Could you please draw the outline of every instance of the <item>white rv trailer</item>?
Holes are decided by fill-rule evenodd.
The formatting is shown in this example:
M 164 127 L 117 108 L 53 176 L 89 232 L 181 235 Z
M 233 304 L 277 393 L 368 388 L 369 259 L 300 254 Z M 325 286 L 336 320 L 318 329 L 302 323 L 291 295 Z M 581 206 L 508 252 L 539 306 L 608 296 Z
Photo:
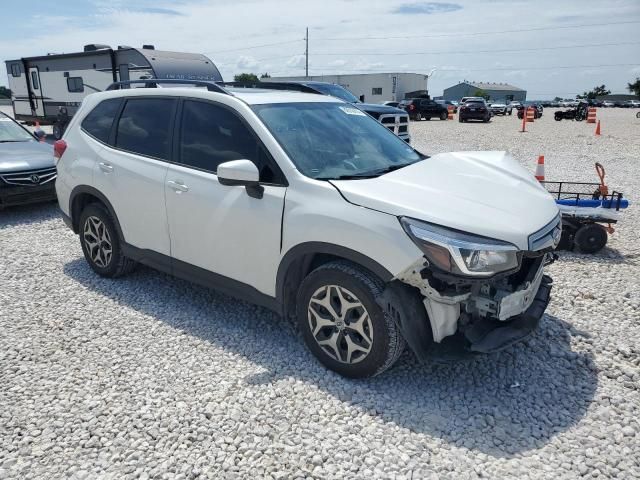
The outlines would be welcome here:
M 7 70 L 15 118 L 24 121 L 54 125 L 54 136 L 59 139 L 70 118 L 78 109 L 84 97 L 97 91 L 104 91 L 112 82 L 150 78 L 222 81 L 221 75 L 214 63 L 204 55 L 199 54 L 163 51 L 155 50 L 152 45 L 145 45 L 141 49 L 124 46 L 113 49 L 107 45 L 93 44 L 85 46 L 82 52 L 47 55 L 5 61 Z

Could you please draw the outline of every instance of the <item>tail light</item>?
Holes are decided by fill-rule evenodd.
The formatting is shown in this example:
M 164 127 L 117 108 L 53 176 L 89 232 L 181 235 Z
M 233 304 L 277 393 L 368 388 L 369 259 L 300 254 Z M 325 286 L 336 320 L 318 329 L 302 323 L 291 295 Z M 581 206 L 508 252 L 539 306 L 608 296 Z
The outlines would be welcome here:
M 415 108 L 416 107 L 412 104 L 411 103 L 408 107 L 409 111 L 413 111 Z
M 66 150 L 67 146 L 67 143 L 63 140 L 59 140 L 54 143 L 54 158 L 56 162 L 60 159 Z

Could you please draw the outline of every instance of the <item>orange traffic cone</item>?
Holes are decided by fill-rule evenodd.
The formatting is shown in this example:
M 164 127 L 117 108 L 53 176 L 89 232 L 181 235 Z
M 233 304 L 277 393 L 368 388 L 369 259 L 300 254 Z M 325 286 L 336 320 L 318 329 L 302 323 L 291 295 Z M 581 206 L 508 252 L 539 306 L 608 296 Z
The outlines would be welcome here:
M 596 136 L 600 136 L 601 134 L 600 119 L 599 121 L 598 119 L 596 128 L 595 133 Z
M 545 179 L 545 175 L 544 171 L 545 167 L 544 161 L 544 155 L 539 155 L 535 173 L 535 178 L 539 181 L 544 181 Z

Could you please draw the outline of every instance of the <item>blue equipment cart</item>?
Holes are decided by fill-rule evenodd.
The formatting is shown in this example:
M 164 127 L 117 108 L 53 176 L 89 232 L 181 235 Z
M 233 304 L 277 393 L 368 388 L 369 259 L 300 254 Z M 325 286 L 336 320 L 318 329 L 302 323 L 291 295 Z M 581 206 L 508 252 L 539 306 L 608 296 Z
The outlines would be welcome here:
M 613 234 L 615 230 L 613 225 L 619 221 L 620 211 L 628 208 L 629 202 L 621 192 L 613 191 L 609 194 L 609 189 L 605 182 L 605 169 L 599 162 L 595 166 L 600 183 L 540 181 L 555 198 L 561 212 L 563 229 L 559 249 L 572 250 L 577 249 L 584 253 L 594 253 L 602 249 L 608 241 L 608 234 Z

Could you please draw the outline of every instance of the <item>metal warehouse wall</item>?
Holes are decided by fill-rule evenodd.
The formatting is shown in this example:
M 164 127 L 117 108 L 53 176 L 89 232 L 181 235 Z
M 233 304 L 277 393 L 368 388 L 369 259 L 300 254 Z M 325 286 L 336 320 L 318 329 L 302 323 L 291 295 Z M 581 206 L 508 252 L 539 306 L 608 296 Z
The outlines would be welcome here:
M 462 97 L 469 96 L 473 96 L 477 89 L 475 86 L 467 84 L 459 84 L 443 90 L 443 98 L 446 100 L 452 100 L 459 101 Z M 526 91 L 522 90 L 499 90 L 483 89 L 489 96 L 489 100 L 494 101 L 506 101 L 507 96 L 511 95 L 513 96 L 512 101 L 526 101 Z
M 327 82 L 341 85 L 348 89 L 358 97 L 364 94 L 365 102 L 374 103 L 381 103 L 385 101 L 400 100 L 404 99 L 404 94 L 408 92 L 427 89 L 427 76 L 422 74 L 408 73 L 380 73 L 378 74 L 336 75 L 319 75 L 306 77 L 302 76 L 288 77 L 272 77 L 269 81 L 302 81 L 306 80 Z M 374 89 L 381 89 L 381 94 L 374 94 Z

